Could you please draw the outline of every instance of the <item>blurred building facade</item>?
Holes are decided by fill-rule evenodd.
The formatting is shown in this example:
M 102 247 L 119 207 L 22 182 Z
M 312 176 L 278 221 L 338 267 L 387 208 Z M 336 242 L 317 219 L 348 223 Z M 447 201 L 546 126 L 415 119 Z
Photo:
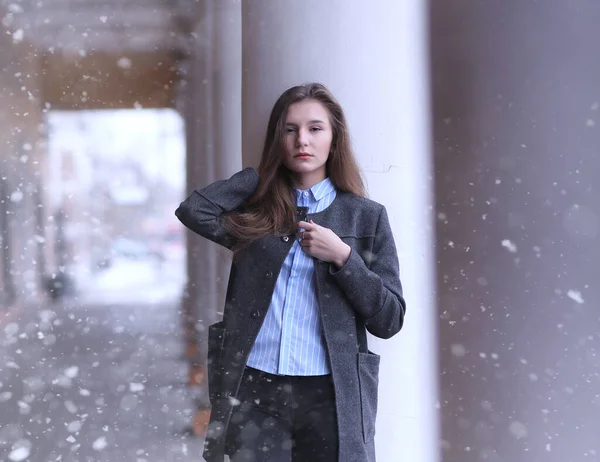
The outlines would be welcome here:
M 43 276 L 58 268 L 66 250 L 60 246 L 60 218 L 49 206 L 45 112 L 51 109 L 170 107 L 180 112 L 186 122 L 187 190 L 198 188 L 256 162 L 266 116 L 274 97 L 291 84 L 307 80 L 324 80 L 345 105 L 372 196 L 388 207 L 397 234 L 409 305 L 406 332 L 389 344 L 374 343 L 385 358 L 378 442 L 381 460 L 437 461 L 438 427 L 442 460 L 453 462 L 546 462 L 596 460 L 600 453 L 595 428 L 600 405 L 597 392 L 600 343 L 598 301 L 600 207 L 597 198 L 600 67 L 595 62 L 600 12 L 597 2 L 435 1 L 380 2 L 368 9 L 358 2 L 235 1 L 183 0 L 140 2 L 64 0 L 1 2 L 5 34 L 0 34 L 1 209 L 1 306 L 43 297 Z M 194 366 L 201 382 L 205 353 L 205 327 L 219 318 L 227 275 L 228 256 L 211 244 L 188 233 L 188 284 L 182 297 L 183 317 Z

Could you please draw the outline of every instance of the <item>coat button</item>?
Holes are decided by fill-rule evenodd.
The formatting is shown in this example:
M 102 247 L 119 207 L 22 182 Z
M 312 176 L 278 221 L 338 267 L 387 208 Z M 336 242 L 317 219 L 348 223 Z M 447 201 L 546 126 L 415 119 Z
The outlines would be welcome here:
M 283 242 L 287 242 L 289 241 L 289 237 L 288 236 L 284 236 L 281 238 Z
M 267 278 L 271 278 L 273 275 L 274 274 L 270 271 L 268 271 L 265 273 L 265 277 Z
M 251 317 L 254 319 L 258 319 L 260 316 L 260 311 L 256 310 L 255 310 L 251 312 Z

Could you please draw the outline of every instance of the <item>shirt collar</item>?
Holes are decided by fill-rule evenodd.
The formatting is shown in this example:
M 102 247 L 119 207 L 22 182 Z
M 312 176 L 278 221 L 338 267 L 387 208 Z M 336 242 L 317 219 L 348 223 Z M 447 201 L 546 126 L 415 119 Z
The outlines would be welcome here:
M 328 194 L 335 191 L 335 187 L 329 178 L 326 178 L 309 189 L 309 190 L 313 199 L 319 201 Z M 297 198 L 299 199 L 304 191 L 307 190 L 302 190 L 296 189 Z

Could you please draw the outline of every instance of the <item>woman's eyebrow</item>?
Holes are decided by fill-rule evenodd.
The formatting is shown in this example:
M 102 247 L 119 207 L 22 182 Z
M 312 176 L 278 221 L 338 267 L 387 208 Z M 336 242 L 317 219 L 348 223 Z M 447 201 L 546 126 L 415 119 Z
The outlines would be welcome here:
M 315 120 L 311 120 L 307 123 L 312 124 L 316 124 L 321 123 L 321 124 L 325 123 L 324 121 L 317 119 L 313 119 Z M 295 123 L 291 122 L 286 122 L 286 125 L 289 126 L 299 126 Z

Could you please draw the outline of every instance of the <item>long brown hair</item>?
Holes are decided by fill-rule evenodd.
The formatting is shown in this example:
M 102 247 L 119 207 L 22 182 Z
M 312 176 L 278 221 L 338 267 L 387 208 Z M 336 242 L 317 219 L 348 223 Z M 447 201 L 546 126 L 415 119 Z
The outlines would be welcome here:
M 268 234 L 283 235 L 293 234 L 296 230 L 296 205 L 291 172 L 282 162 L 283 137 L 288 110 L 291 105 L 302 100 L 311 99 L 322 103 L 329 112 L 332 129 L 332 145 L 326 165 L 326 174 L 338 191 L 348 192 L 361 196 L 366 196 L 364 184 L 352 150 L 346 119 L 341 106 L 326 87 L 318 82 L 291 87 L 281 95 L 273 107 L 269 120 L 261 159 L 258 169 L 260 178 L 257 190 L 243 206 L 243 211 L 230 212 L 224 216 L 224 223 L 229 232 L 238 240 L 239 244 L 233 251 L 240 250 L 252 242 Z

